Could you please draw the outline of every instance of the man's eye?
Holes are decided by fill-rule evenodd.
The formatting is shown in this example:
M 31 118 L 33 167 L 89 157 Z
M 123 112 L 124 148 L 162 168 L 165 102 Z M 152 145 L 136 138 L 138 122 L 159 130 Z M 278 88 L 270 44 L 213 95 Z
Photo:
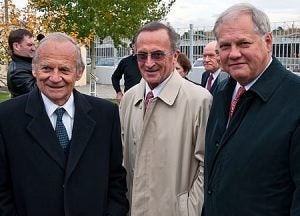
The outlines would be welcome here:
M 159 60 L 163 58 L 165 55 L 163 52 L 154 52 L 151 54 L 152 58 Z
M 240 45 L 243 47 L 247 47 L 252 43 L 248 42 L 242 42 Z
M 40 68 L 42 69 L 40 70 L 45 71 L 50 71 L 52 69 L 48 66 L 44 66 Z
M 147 53 L 138 53 L 136 54 L 138 59 L 147 59 L 148 55 Z
M 220 45 L 220 49 L 223 50 L 230 47 L 228 46 L 230 45 Z

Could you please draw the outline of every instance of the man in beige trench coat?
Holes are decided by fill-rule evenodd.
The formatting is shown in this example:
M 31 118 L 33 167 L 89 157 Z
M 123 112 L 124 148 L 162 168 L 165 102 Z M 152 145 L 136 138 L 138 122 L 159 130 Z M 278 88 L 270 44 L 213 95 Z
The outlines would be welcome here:
M 212 98 L 207 90 L 182 78 L 175 69 L 175 64 L 179 53 L 176 46 L 177 36 L 174 30 L 170 27 L 158 22 L 152 22 L 142 27 L 137 33 L 136 54 L 140 71 L 143 77 L 140 83 L 127 91 L 121 102 L 120 111 L 124 152 L 124 164 L 128 173 L 127 177 L 132 216 L 178 216 L 197 216 L 201 214 L 203 199 L 204 135 Z M 149 99 L 151 93 L 153 98 Z M 145 101 L 149 101 L 146 106 Z

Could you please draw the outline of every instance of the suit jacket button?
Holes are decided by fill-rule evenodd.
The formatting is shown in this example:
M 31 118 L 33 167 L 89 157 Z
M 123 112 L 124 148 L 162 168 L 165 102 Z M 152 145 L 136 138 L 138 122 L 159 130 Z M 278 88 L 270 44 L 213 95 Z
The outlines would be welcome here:
M 216 148 L 219 148 L 220 146 L 219 142 L 218 142 L 215 144 Z
M 212 190 L 208 190 L 207 192 L 209 196 L 210 195 L 212 194 Z

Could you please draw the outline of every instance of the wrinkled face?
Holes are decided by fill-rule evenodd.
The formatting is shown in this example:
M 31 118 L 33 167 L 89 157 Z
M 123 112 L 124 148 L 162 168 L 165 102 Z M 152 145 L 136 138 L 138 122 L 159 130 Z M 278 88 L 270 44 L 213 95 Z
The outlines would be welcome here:
M 14 42 L 13 45 L 14 54 L 25 57 L 30 57 L 32 58 L 34 54 L 35 48 L 34 37 L 24 36 L 23 41 L 22 39 L 21 43 Z
M 177 62 L 176 61 L 175 67 L 178 73 L 183 77 L 185 77 L 187 74 L 184 70 L 182 66 Z
M 240 15 L 238 18 L 233 20 L 224 22 L 219 29 L 219 36 L 218 40 L 219 48 L 219 53 L 221 62 L 223 69 L 227 72 L 236 80 L 241 84 L 245 85 L 249 83 L 255 79 L 265 68 L 269 62 L 271 57 L 272 37 L 271 33 L 266 33 L 264 37 L 263 37 L 254 31 L 254 25 L 250 16 L 248 15 Z
M 155 31 L 147 31 L 141 32 L 138 36 L 136 43 L 137 58 L 140 71 L 142 76 L 148 84 L 151 89 L 155 88 L 157 86 L 161 83 L 173 72 L 175 68 L 175 64 L 177 60 L 178 52 L 176 51 L 172 51 L 169 37 L 166 30 L 163 29 Z
M 37 65 L 33 65 L 33 74 L 36 78 L 37 84 L 42 93 L 48 97 L 52 102 L 60 106 L 66 103 L 70 96 L 73 90 L 76 81 L 80 79 L 83 72 L 83 68 L 78 71 L 76 67 L 77 62 L 77 58 L 76 49 L 75 45 L 68 41 L 66 42 L 57 42 L 49 40 L 40 45 L 38 55 L 38 61 Z
M 211 73 L 213 73 L 217 71 L 220 67 L 219 64 L 220 58 L 219 60 L 219 55 L 216 54 L 216 43 L 210 43 L 204 48 L 203 55 L 203 64 L 205 68 L 205 70 Z

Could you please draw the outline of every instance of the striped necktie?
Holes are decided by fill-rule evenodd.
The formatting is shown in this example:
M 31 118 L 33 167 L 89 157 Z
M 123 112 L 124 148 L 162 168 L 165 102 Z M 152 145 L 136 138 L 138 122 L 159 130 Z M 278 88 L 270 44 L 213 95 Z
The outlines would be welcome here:
M 240 99 L 241 95 L 247 90 L 242 86 L 240 87 L 239 87 L 238 91 L 234 99 L 231 104 L 230 111 L 230 118 L 231 118 L 234 112 L 239 99 Z

